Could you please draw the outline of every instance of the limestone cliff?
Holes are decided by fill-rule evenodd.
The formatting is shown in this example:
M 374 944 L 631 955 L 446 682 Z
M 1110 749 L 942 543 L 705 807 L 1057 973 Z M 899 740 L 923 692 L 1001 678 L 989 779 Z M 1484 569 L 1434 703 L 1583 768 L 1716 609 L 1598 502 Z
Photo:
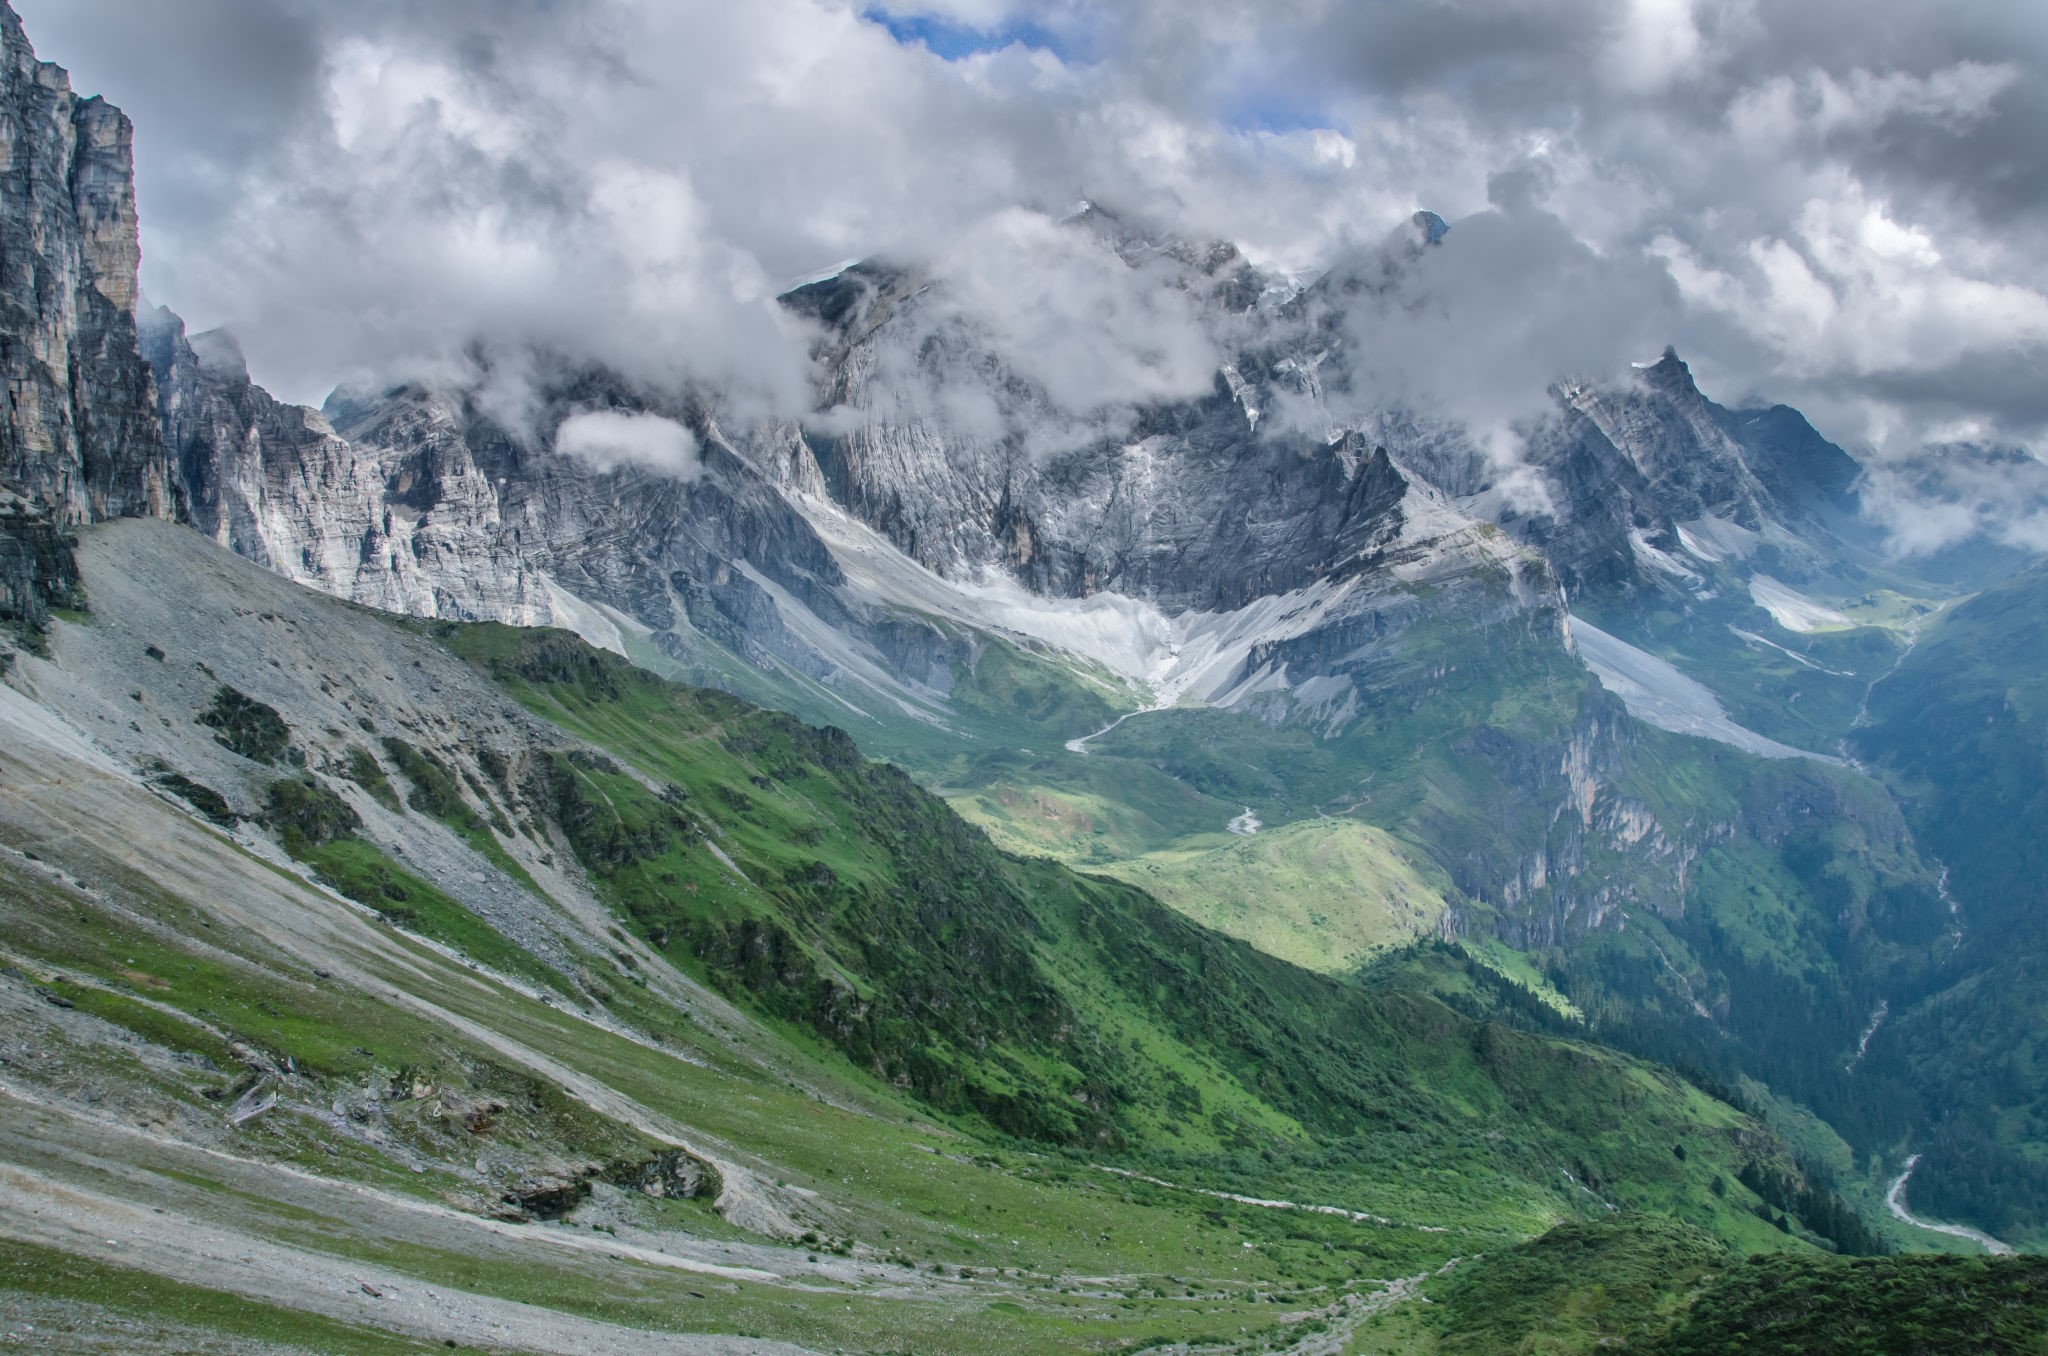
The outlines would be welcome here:
M 0 480 L 46 506 L 61 525 L 126 515 L 167 516 L 174 505 L 171 478 L 158 425 L 150 372 L 138 349 L 135 320 L 139 240 L 132 172 L 132 124 L 102 99 L 77 97 L 63 68 L 36 59 L 16 15 L 0 5 L 0 361 L 9 402 L 0 424 Z
M 138 350 L 134 319 L 139 246 L 132 168 L 132 126 L 121 113 L 98 98 L 79 99 L 62 68 L 37 60 L 12 8 L 0 2 L 0 372 L 8 400 L 0 416 L 0 619 L 34 637 L 53 605 L 77 606 L 82 602 L 67 533 L 77 525 L 122 515 L 168 516 L 174 505 L 173 482 L 158 426 L 150 371 Z

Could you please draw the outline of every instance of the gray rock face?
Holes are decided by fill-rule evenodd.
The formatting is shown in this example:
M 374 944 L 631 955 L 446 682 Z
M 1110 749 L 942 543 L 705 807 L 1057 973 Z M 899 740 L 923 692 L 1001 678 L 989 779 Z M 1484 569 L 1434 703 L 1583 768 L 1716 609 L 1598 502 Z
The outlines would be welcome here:
M 1397 473 L 1368 433 L 1354 429 L 1314 436 L 1259 424 L 1281 393 L 1298 391 L 1300 363 L 1261 331 L 1286 324 L 1259 301 L 1276 289 L 1227 246 L 1197 247 L 1135 233 L 1093 208 L 1072 227 L 1095 230 L 1120 257 L 1169 261 L 1168 281 L 1197 302 L 1214 332 L 1258 340 L 1216 373 L 1211 391 L 1197 399 L 1110 413 L 1105 431 L 1061 418 L 1048 394 L 1011 369 L 941 302 L 939 287 L 905 270 L 863 265 L 790 294 L 785 303 L 827 326 L 820 400 L 827 417 L 808 439 L 831 497 L 919 562 L 952 579 L 998 570 L 1040 594 L 1080 598 L 1106 591 L 1151 601 L 1167 611 L 1227 611 L 1364 567 L 1377 542 L 1399 531 L 1407 473 Z M 952 415 L 965 396 L 996 416 L 970 424 Z
M 0 420 L 0 481 L 47 506 L 58 523 L 75 524 L 121 515 L 167 516 L 173 508 L 173 484 L 157 421 L 150 371 L 138 351 L 134 317 L 139 249 L 132 171 L 132 126 L 124 115 L 98 98 L 79 99 L 61 67 L 37 61 L 13 10 L 0 4 L 0 368 L 7 384 L 8 406 Z
M 1122 233 L 1113 242 L 1120 255 L 1150 248 L 1180 262 L 1174 285 L 1199 302 L 1228 354 L 1208 396 L 1135 410 L 1111 435 L 1043 451 L 1035 438 L 1071 433 L 1046 414 L 1049 401 L 950 316 L 931 282 L 902 269 L 865 264 L 792 293 L 785 302 L 826 327 L 820 402 L 827 415 L 809 439 L 828 494 L 911 556 L 949 578 L 997 569 L 1039 593 L 1080 598 L 1105 590 L 1154 600 L 1167 609 L 1230 609 L 1345 573 L 1395 504 L 1370 486 L 1373 452 L 1382 448 L 1411 476 L 1543 552 L 1571 589 L 1628 591 L 1665 586 L 1683 566 L 1682 524 L 1729 524 L 1798 557 L 1802 542 L 1855 512 L 1859 465 L 1789 409 L 1731 411 L 1706 400 L 1675 353 L 1621 381 L 1560 384 L 1555 411 L 1528 428 L 1528 465 L 1496 468 L 1456 424 L 1371 405 L 1370 394 L 1351 390 L 1347 307 L 1379 299 L 1442 232 L 1422 223 L 1277 305 L 1261 303 L 1281 292 L 1225 248 L 1199 250 Z M 948 420 L 963 392 L 997 419 Z
M 601 373 L 563 367 L 547 382 L 530 427 L 507 428 L 471 393 L 410 388 L 331 400 L 325 416 L 280 406 L 252 385 L 225 336 L 187 338 L 167 314 L 146 328 L 165 428 L 193 522 L 222 542 L 298 580 L 367 604 L 424 615 L 570 625 L 597 640 L 624 624 L 686 662 L 716 651 L 842 685 L 880 681 L 939 696 L 971 643 L 947 618 L 976 622 L 924 590 L 848 579 L 838 519 L 867 527 L 927 572 L 942 596 L 997 582 L 1049 600 L 1127 599 L 1167 618 L 1243 614 L 1281 597 L 1308 600 L 1278 631 L 1236 631 L 1231 664 L 1202 678 L 1204 697 L 1352 675 L 1394 653 L 1406 627 L 1430 617 L 1483 627 L 1531 613 L 1564 644 L 1561 581 L 1576 590 L 1657 588 L 1684 557 L 1683 524 L 1720 522 L 1756 536 L 1848 504 L 1857 466 L 1788 411 L 1730 412 L 1704 399 L 1674 354 L 1617 386 L 1561 386 L 1557 412 L 1529 440 L 1540 504 L 1503 491 L 1499 473 L 1457 427 L 1389 409 L 1312 436 L 1325 371 L 1341 373 L 1343 336 L 1330 310 L 1427 245 L 1406 240 L 1294 300 L 1231 251 L 1143 236 L 1096 212 L 1070 223 L 1182 289 L 1234 353 L 1206 395 L 1076 422 L 994 352 L 927 279 L 910 270 L 866 263 L 792 293 L 785 304 L 820 325 L 818 413 L 804 428 L 721 422 L 715 398 L 658 398 Z M 691 427 L 702 463 L 686 476 L 594 467 L 555 451 L 554 429 L 589 410 L 649 411 Z
M 553 450 L 552 430 L 577 410 L 648 405 L 599 374 L 563 376 L 533 430 L 507 429 L 466 393 L 403 387 L 366 397 L 336 396 L 325 413 L 281 404 L 250 382 L 232 337 L 217 333 L 188 336 L 176 315 L 160 310 L 143 327 L 144 347 L 156 377 L 159 413 L 189 521 L 220 543 L 301 583 L 368 605 L 412 615 L 570 627 L 618 649 L 620 623 L 643 628 L 681 659 L 712 645 L 767 668 L 781 661 L 823 678 L 836 666 L 790 632 L 775 597 L 793 600 L 882 661 L 891 626 L 852 614 L 833 592 L 841 580 L 831 555 L 756 462 L 780 462 L 779 477 L 796 488 L 815 483 L 816 469 L 794 433 L 755 429 L 744 457 L 702 412 L 669 411 L 695 424 L 703 447 L 703 473 L 685 479 L 623 468 L 602 472 Z M 938 662 L 928 657 L 913 669 L 924 675 Z
M 1833 536 L 1856 515 L 1861 465 L 1817 433 L 1797 411 L 1782 406 L 1759 410 L 1729 410 L 1705 398 L 1674 351 L 1619 384 L 1568 383 L 1558 388 L 1559 413 L 1531 438 L 1532 461 L 1549 501 L 1539 508 L 1503 502 L 1494 513 L 1497 522 L 1544 551 L 1574 590 L 1631 592 L 1668 583 L 1690 548 L 1680 528 L 1704 523 L 1703 534 L 1713 536 L 1716 524 L 1731 524 L 1772 548 L 1774 562 L 1792 574 L 1837 552 Z
M 8 623 L 38 642 L 52 606 L 78 607 L 83 601 L 79 574 L 70 537 L 45 506 L 0 487 L 0 623 Z
M 1057 409 L 1048 393 L 1011 369 L 944 303 L 939 289 L 912 271 L 863 264 L 787 296 L 787 305 L 827 326 L 820 404 L 829 416 L 808 439 L 831 497 L 923 565 L 952 579 L 1000 570 L 1039 593 L 1072 598 L 1110 591 L 1156 602 L 1165 610 L 1227 610 L 1307 585 L 1358 554 L 1400 496 L 1371 471 L 1374 448 L 1364 437 L 1259 436 L 1257 389 L 1231 366 L 1217 372 L 1211 392 L 1193 401 L 1140 408 L 1102 432 Z M 1202 249 L 1117 231 L 1104 243 L 1122 255 L 1149 253 L 1170 261 L 1169 277 L 1223 327 L 1256 304 L 1262 284 L 1228 245 Z M 1072 228 L 1101 230 L 1111 223 L 1093 209 Z M 953 415 L 969 399 L 992 415 L 969 421 Z
M 701 415 L 697 416 L 704 471 L 688 479 L 624 467 L 604 472 L 552 450 L 552 431 L 575 409 L 613 407 L 619 396 L 602 377 L 567 382 L 537 424 L 544 435 L 508 429 L 464 396 L 406 388 L 368 401 L 330 403 L 338 428 L 363 455 L 382 467 L 385 511 L 440 590 L 439 615 L 500 615 L 505 604 L 474 588 L 472 560 L 496 552 L 512 568 L 540 571 L 577 597 L 605 604 L 657 630 L 675 625 L 679 616 L 707 631 L 723 631 L 742 649 L 751 635 L 769 649 L 777 648 L 775 612 L 750 567 L 803 595 L 836 581 L 836 569 L 818 541 Z
M 460 464 L 433 478 L 431 490 L 416 482 L 418 469 L 341 438 L 318 411 L 281 404 L 250 382 L 234 339 L 218 331 L 189 337 L 177 316 L 160 309 L 144 325 L 144 347 L 156 377 L 162 426 L 176 465 L 190 524 L 222 544 L 298 582 L 389 611 L 428 616 L 487 617 L 530 626 L 554 619 L 542 582 L 516 552 L 500 548 L 495 496 L 472 466 Z M 428 409 L 410 430 L 420 449 L 413 461 L 430 460 L 450 422 L 445 411 Z

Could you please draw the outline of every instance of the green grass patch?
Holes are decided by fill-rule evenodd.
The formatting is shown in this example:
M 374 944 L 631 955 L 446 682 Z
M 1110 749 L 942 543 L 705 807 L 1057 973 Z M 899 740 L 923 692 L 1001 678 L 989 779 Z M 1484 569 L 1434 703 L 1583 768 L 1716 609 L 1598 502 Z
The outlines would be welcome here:
M 1378 953 L 1433 930 L 1446 909 L 1446 895 L 1455 889 L 1431 862 L 1384 831 L 1348 818 L 1303 820 L 1248 837 L 1215 834 L 1104 868 L 1106 872 L 1141 888 L 1199 922 L 1304 968 L 1330 974 L 1349 974 Z

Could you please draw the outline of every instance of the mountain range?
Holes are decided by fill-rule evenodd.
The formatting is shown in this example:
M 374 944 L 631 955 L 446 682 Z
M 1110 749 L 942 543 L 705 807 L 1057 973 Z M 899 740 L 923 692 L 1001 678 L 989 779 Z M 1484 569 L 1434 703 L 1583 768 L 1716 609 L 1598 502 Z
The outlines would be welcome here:
M 1376 383 L 1375 317 L 1427 283 L 1454 228 L 1432 213 L 1306 284 L 1093 202 L 1058 223 L 1079 251 L 1191 316 L 1227 356 L 1203 391 L 1074 394 L 1073 362 L 1007 345 L 972 299 L 916 260 L 852 262 L 778 299 L 811 343 L 811 407 L 769 415 L 739 391 L 653 388 L 560 351 L 476 361 L 465 379 L 341 388 L 315 411 L 255 386 L 238 342 L 141 300 L 131 125 L 103 100 L 78 98 L 0 4 L 0 353 L 11 399 L 0 442 L 0 999 L 9 1015 L 0 1075 L 0 1289 L 49 1332 L 129 1331 L 133 1344 L 385 1350 L 444 1340 L 536 1350 L 649 1349 L 684 1331 L 710 1350 L 1524 1350 L 1588 1350 L 1603 1335 L 1706 1351 L 1727 1314 L 1785 1341 L 1832 1341 L 1775 1287 L 1829 1287 L 1850 1308 L 1909 1291 L 1997 1351 L 2048 1305 L 2048 1272 L 1896 1252 L 2037 1251 L 2048 1239 L 2048 1086 L 2031 1045 L 2048 992 L 2041 908 L 2043 573 L 2010 548 L 1895 557 L 1867 469 L 1789 407 L 1718 405 L 1672 350 L 1623 372 L 1567 374 L 1508 424 L 1440 416 Z M 1932 496 L 1969 477 L 1958 453 L 1917 473 Z

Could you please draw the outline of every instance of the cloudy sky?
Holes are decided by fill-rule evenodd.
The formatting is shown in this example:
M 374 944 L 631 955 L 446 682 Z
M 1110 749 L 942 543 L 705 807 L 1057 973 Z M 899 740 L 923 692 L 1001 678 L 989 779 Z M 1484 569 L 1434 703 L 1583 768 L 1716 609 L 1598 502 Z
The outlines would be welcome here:
M 1044 229 L 1082 194 L 1200 235 L 1230 238 L 1270 265 L 1309 275 L 1382 238 L 1421 206 L 1455 222 L 1440 264 L 1461 279 L 1428 341 L 1469 354 L 1478 385 L 1540 386 L 1552 364 L 1592 371 L 1678 344 L 1713 395 L 1791 400 L 1859 451 L 1959 436 L 2039 440 L 2048 421 L 2048 5 L 2003 0 L 651 0 L 14 0 L 39 50 L 136 118 L 147 292 L 200 326 L 231 325 L 259 378 L 285 397 L 316 402 L 337 381 L 455 362 L 470 343 L 549 343 L 613 363 L 641 381 L 734 381 L 778 403 L 801 396 L 801 344 L 768 299 L 804 273 L 876 251 L 934 261 L 999 310 L 1027 292 L 1020 344 L 1084 343 L 1086 372 L 1123 373 L 1149 395 L 1208 380 L 1206 340 L 1174 306 L 1130 295 Z

